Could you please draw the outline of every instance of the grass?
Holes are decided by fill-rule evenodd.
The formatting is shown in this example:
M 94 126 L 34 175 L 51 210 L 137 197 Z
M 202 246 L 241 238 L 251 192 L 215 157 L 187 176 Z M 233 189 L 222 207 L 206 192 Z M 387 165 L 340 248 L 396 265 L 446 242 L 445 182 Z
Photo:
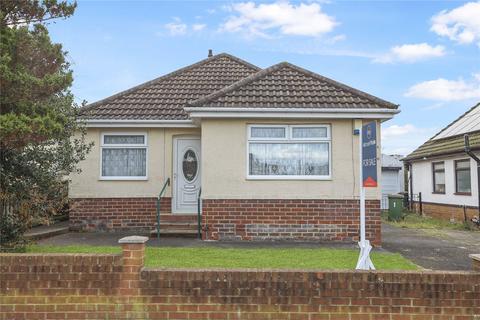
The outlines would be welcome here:
M 466 223 L 452 222 L 445 220 L 426 216 L 422 216 L 419 214 L 406 211 L 405 210 L 403 219 L 397 222 L 388 220 L 388 215 L 385 211 L 382 215 L 382 218 L 385 222 L 398 227 L 420 229 L 433 229 L 437 230 L 441 229 L 456 230 L 472 230 L 473 227 Z
M 191 268 L 256 268 L 263 269 L 267 268 L 284 269 L 354 269 L 357 261 L 359 252 L 357 250 L 320 248 L 316 249 L 301 249 L 291 248 L 283 249 L 277 248 L 267 249 L 243 249 L 207 248 L 147 247 L 145 266 L 150 267 Z M 44 246 L 34 245 L 27 247 L 27 252 L 44 253 L 120 253 L 120 247 L 80 246 Z M 399 254 L 379 252 L 372 252 L 371 257 L 376 268 L 380 270 L 417 270 L 417 266 Z

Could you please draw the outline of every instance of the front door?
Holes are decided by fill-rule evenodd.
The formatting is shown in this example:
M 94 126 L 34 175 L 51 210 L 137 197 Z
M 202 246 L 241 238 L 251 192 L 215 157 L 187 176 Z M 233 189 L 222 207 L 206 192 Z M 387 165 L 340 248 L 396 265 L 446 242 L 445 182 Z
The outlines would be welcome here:
M 198 196 L 201 184 L 200 165 L 200 138 L 188 138 L 180 137 L 174 139 L 174 181 L 173 210 L 174 213 L 197 213 L 197 208 Z

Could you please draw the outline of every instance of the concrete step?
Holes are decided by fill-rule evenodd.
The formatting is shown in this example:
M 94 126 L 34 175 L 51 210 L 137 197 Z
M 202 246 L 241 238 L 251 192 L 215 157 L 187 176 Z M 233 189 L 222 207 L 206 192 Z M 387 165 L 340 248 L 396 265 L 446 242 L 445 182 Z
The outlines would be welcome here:
M 161 220 L 160 225 L 160 229 L 194 229 L 196 230 L 198 226 L 197 227 L 197 222 L 162 222 Z M 156 229 L 156 225 L 155 223 L 155 227 Z
M 197 221 L 197 215 L 195 214 L 186 214 L 182 215 L 178 214 L 161 214 L 160 217 L 161 224 L 165 222 L 185 222 L 196 223 Z
M 43 226 L 35 227 L 25 232 L 24 237 L 28 240 L 38 240 L 47 238 L 62 234 L 69 232 L 69 221 L 64 221 L 48 226 Z
M 161 229 L 160 232 L 160 236 L 163 237 L 185 237 L 192 238 L 197 236 L 197 230 L 191 229 Z M 157 237 L 157 230 L 155 229 L 150 232 L 150 237 Z

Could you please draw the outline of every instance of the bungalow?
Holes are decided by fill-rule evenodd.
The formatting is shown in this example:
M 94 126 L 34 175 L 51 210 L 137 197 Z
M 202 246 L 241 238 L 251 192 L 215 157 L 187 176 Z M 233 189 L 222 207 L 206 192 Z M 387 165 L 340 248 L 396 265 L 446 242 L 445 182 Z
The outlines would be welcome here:
M 465 218 L 469 220 L 478 215 L 478 192 L 477 163 L 464 152 L 464 135 L 468 134 L 470 138 L 471 150 L 480 156 L 480 102 L 473 107 L 403 159 L 409 171 L 409 192 L 412 198 L 416 199 L 416 195 L 421 193 L 422 205 L 422 212 L 428 215 L 449 220 L 464 221 Z
M 73 201 L 70 216 L 72 226 L 87 230 L 154 229 L 156 224 L 156 200 L 163 186 L 167 187 L 160 201 L 161 233 L 186 231 L 197 224 L 197 210 L 201 210 L 202 239 L 229 240 L 274 240 L 278 239 L 354 241 L 359 237 L 359 137 L 355 134 L 364 122 L 376 121 L 378 142 L 380 140 L 380 123 L 399 113 L 398 106 L 286 62 L 262 69 L 228 54 L 212 55 L 210 51 L 208 58 L 85 107 L 80 111 L 87 127 L 87 140 L 96 143 L 87 159 L 81 163 L 82 173 L 71 176 L 69 195 Z M 380 244 L 380 188 L 370 188 L 366 195 L 367 238 L 376 244 Z M 380 143 L 376 157 L 380 159 Z

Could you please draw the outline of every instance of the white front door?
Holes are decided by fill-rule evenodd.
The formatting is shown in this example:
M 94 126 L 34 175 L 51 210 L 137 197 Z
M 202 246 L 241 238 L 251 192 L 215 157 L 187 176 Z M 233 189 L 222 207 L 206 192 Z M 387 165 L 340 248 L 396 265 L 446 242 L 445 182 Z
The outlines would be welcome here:
M 201 154 L 200 153 L 200 138 L 188 138 L 180 137 L 174 139 L 174 178 L 173 213 L 197 213 L 197 208 L 198 196 L 201 184 L 200 165 Z

